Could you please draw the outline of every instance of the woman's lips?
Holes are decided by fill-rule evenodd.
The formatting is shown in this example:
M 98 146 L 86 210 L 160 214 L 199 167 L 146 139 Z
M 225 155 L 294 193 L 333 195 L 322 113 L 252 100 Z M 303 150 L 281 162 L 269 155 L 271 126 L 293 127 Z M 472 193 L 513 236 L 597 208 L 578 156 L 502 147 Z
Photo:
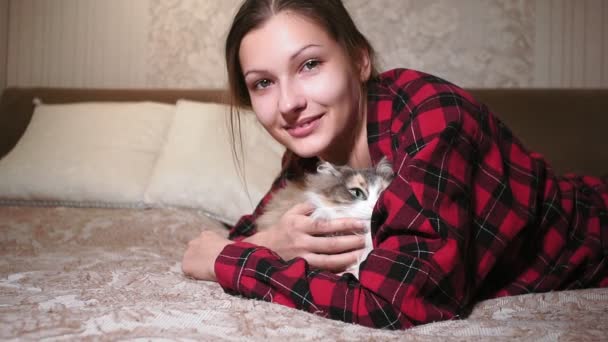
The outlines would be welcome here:
M 320 120 L 323 114 L 309 118 L 307 118 L 296 124 L 287 126 L 286 129 L 289 134 L 293 137 L 298 138 L 302 138 L 307 136 L 313 133 L 320 124 Z

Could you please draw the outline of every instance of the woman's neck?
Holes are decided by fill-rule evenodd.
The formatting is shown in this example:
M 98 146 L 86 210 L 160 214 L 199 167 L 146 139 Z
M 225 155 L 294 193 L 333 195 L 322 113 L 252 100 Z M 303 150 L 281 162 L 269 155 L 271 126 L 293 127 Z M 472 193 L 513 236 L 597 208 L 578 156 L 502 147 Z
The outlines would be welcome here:
M 352 150 L 347 160 L 346 164 L 353 168 L 357 169 L 362 168 L 368 168 L 372 166 L 371 157 L 369 151 L 367 135 L 367 124 L 366 115 L 364 115 L 363 121 L 360 130 L 359 128 L 359 133 L 355 139 Z

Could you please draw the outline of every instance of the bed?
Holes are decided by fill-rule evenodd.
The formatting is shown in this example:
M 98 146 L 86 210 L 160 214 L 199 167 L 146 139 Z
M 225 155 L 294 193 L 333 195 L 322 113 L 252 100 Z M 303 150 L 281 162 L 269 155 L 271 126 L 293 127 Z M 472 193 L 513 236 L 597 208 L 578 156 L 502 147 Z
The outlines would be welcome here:
M 245 144 L 245 168 L 242 176 L 235 172 L 225 124 L 226 95 L 222 90 L 7 88 L 0 103 L 0 340 L 108 340 L 131 339 L 188 340 L 361 340 L 468 341 L 472 339 L 590 341 L 606 340 L 608 333 L 608 289 L 593 289 L 533 294 L 488 300 L 477 304 L 467 318 L 423 325 L 406 331 L 376 330 L 331 320 L 275 304 L 228 295 L 216 284 L 189 279 L 182 274 L 180 261 L 187 242 L 205 228 L 227 234 L 227 226 L 252 207 L 277 172 L 281 151 L 246 112 L 243 127 Z M 608 123 L 608 90 L 472 89 L 473 94 L 496 112 L 530 148 L 543 154 L 559 173 L 575 172 L 601 176 L 608 174 L 608 151 L 605 134 Z

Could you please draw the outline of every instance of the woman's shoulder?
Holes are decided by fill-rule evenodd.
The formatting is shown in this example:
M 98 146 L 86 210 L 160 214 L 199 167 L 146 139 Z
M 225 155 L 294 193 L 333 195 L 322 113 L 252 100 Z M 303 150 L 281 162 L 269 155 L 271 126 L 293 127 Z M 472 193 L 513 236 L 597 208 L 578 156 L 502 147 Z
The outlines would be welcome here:
M 395 68 L 381 73 L 376 77 L 371 80 L 369 85 L 370 93 L 375 93 L 380 95 L 385 98 L 389 96 L 394 98 L 398 97 L 400 101 L 419 103 L 429 98 L 441 95 L 445 97 L 451 96 L 461 98 L 470 102 L 475 102 L 473 96 L 467 91 L 451 82 L 444 79 L 438 76 L 412 69 L 402 68 Z
M 452 83 L 435 75 L 421 71 L 413 69 L 405 68 L 396 68 L 387 70 L 377 75 L 377 80 L 380 82 L 386 84 L 392 84 L 396 86 L 402 86 L 416 82 L 428 83 L 447 84 L 454 86 Z
M 429 139 L 448 127 L 461 127 L 475 135 L 481 124 L 485 125 L 491 113 L 468 92 L 452 83 L 434 75 L 411 69 L 392 69 L 381 74 L 377 77 L 369 89 L 368 100 L 368 122 L 372 123 L 368 129 L 372 131 L 372 135 L 377 134 L 373 132 L 392 132 L 395 137 L 400 136 L 405 132 L 411 132 L 404 127 L 416 127 L 417 136 L 411 138 L 412 146 L 416 146 L 421 135 Z

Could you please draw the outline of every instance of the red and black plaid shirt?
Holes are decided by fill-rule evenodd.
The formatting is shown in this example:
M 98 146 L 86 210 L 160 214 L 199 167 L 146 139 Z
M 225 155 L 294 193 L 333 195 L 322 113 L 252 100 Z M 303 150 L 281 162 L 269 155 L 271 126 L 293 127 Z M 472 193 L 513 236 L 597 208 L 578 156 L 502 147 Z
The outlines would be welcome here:
M 372 217 L 374 249 L 361 266 L 359 280 L 349 275 L 341 276 L 311 268 L 304 259 L 283 260 L 269 249 L 240 241 L 227 246 L 216 259 L 215 268 L 218 281 L 227 292 L 278 303 L 335 319 L 379 328 L 402 329 L 415 325 L 463 316 L 474 303 L 486 298 L 582 287 L 608 286 L 608 186 L 598 178 L 573 176 L 557 178 L 539 154 L 528 152 L 503 124 L 465 91 L 439 78 L 412 70 L 399 69 L 386 72 L 368 84 L 368 138 L 370 154 L 375 165 L 384 155 L 392 162 L 397 176 L 378 201 Z M 231 238 L 238 240 L 255 232 L 255 220 L 273 193 L 311 160 L 295 159 L 284 170 L 253 215 L 243 217 L 231 232 Z

